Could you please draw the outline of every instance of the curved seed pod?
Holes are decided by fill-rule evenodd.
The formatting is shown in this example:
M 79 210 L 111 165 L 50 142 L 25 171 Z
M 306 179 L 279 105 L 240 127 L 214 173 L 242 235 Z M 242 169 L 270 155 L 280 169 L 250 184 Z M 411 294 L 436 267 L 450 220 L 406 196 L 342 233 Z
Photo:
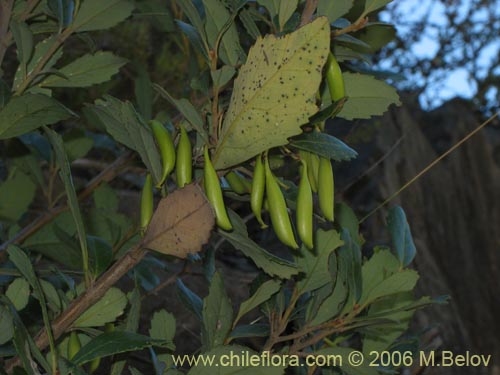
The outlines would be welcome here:
M 311 186 L 312 191 L 316 193 L 318 190 L 318 177 L 319 163 L 319 159 L 318 155 L 310 152 L 301 150 L 300 153 L 301 159 L 305 160 L 307 164 L 308 176 L 309 182 Z
M 302 164 L 302 168 L 301 177 L 298 189 L 296 215 L 296 223 L 299 236 L 305 246 L 311 250 L 313 247 L 313 201 L 312 192 L 308 177 L 307 165 L 305 161 L 301 160 Z
M 219 227 L 227 231 L 232 230 L 232 226 L 225 207 L 222 191 L 220 184 L 219 178 L 210 160 L 207 146 L 205 146 L 204 155 L 205 160 L 204 175 L 204 184 L 207 197 L 215 212 L 216 222 Z
M 260 224 L 262 229 L 267 227 L 262 218 L 262 210 L 265 188 L 266 185 L 265 180 L 265 172 L 263 163 L 261 155 L 257 155 L 256 159 L 253 177 L 252 181 L 251 196 L 250 198 L 251 202 L 251 209 L 257 220 Z
M 240 195 L 249 193 L 251 190 L 251 185 L 248 180 L 243 177 L 236 172 L 235 171 L 231 171 L 224 176 L 230 187 L 236 194 L 240 194 Z
M 72 331 L 70 334 L 67 351 L 67 358 L 70 360 L 77 354 L 81 347 L 81 343 L 78 337 L 78 335 L 76 331 Z
M 96 358 L 90 362 L 89 369 L 89 373 L 91 374 L 95 372 L 98 368 L 100 364 L 101 360 L 100 356 L 99 358 Z
M 182 125 L 180 127 L 180 133 L 181 131 L 179 142 L 177 146 L 176 165 L 176 178 L 178 187 L 182 188 L 182 187 L 191 182 L 192 178 L 192 149 L 188 134 Z
M 284 244 L 293 248 L 298 250 L 298 246 L 295 240 L 294 235 L 287 208 L 285 199 L 281 190 L 270 169 L 268 161 L 266 159 L 265 168 L 266 194 L 268 198 L 270 215 L 273 228 L 277 236 Z
M 101 360 L 101 358 L 99 357 L 91 361 L 89 367 L 89 373 L 91 374 L 95 372 L 98 368 L 100 364 Z M 115 331 L 115 327 L 114 323 L 110 322 L 111 323 L 106 323 L 104 331 L 106 333 L 114 332 Z
M 327 84 L 329 89 L 332 102 L 335 102 L 341 99 L 345 96 L 345 90 L 344 81 L 340 67 L 337 61 L 332 53 L 330 52 L 327 62 L 326 66 L 326 76 Z
M 153 187 L 151 174 L 147 174 L 142 191 L 141 196 L 140 221 L 141 230 L 145 230 L 149 224 L 150 221 L 153 214 Z
M 172 172 L 175 166 L 176 154 L 174 144 L 170 133 L 158 120 L 153 120 L 149 122 L 155 138 L 160 151 L 160 153 L 162 160 L 162 175 L 160 180 L 157 185 L 158 188 L 161 187 L 170 173 Z
M 330 221 L 334 222 L 334 182 L 333 171 L 331 163 L 329 159 L 322 157 L 320 159 L 320 164 L 318 174 L 318 194 L 320 210 L 325 218 Z

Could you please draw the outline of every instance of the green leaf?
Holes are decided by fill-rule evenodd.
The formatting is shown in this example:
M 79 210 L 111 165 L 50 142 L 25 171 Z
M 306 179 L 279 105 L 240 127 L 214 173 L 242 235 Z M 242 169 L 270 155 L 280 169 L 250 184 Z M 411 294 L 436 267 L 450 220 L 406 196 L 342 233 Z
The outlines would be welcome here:
M 86 136 L 84 131 L 80 129 L 74 128 L 69 131 L 63 134 L 64 145 L 65 151 L 68 157 L 69 161 L 73 161 L 83 157 L 91 150 L 94 144 L 94 140 L 91 138 Z
M 189 24 L 179 20 L 175 20 L 177 25 L 186 36 L 189 40 L 192 46 L 200 53 L 201 53 L 207 62 L 209 61 L 208 53 L 202 38 L 196 28 Z M 185 2 L 188 3 L 190 2 Z
M 383 7 L 393 0 L 366 0 L 365 3 L 364 10 L 360 18 L 364 17 L 368 14 L 374 11 Z
M 57 41 L 57 35 L 54 35 L 36 44 L 32 57 L 29 61 L 27 68 L 27 74 L 31 74 L 40 61 L 42 60 Z M 62 56 L 63 52 L 62 47 L 58 47 L 56 50 L 48 61 L 43 67 L 45 71 L 50 70 L 57 62 Z M 23 73 L 21 67 L 19 67 L 15 74 L 13 86 L 13 90 L 17 90 L 24 79 Z
M 389 24 L 381 24 L 378 23 L 374 24 L 368 24 L 363 30 L 359 32 L 357 36 L 359 40 L 366 44 L 369 47 L 353 48 L 366 53 L 372 54 L 376 52 L 385 46 L 395 38 L 397 33 L 396 29 L 393 25 Z
M 233 329 L 229 337 L 232 339 L 240 338 L 259 337 L 268 337 L 270 333 L 270 328 L 268 324 L 249 324 L 247 325 L 240 325 Z
M 246 256 L 252 259 L 256 266 L 260 268 L 270 276 L 276 276 L 283 279 L 289 279 L 294 275 L 298 274 L 299 270 L 296 265 L 288 261 L 278 257 L 268 252 L 248 237 L 248 235 L 245 224 L 240 217 L 232 212 L 230 212 L 230 218 L 233 225 L 233 231 L 229 232 L 224 231 L 220 231 L 219 234 L 231 243 L 234 247 L 242 252 Z
M 44 295 L 40 286 L 39 281 L 35 273 L 32 265 L 27 255 L 22 249 L 15 245 L 9 245 L 7 251 L 9 255 L 9 258 L 16 267 L 31 286 L 33 288 L 33 292 L 38 299 L 44 300 Z
M 183 283 L 181 279 L 176 279 L 176 283 L 178 295 L 181 300 L 187 308 L 193 312 L 197 318 L 201 321 L 203 320 L 202 312 L 203 308 L 203 302 L 200 297 L 193 292 Z
M 345 203 L 341 202 L 335 206 L 335 212 L 336 220 L 341 228 L 345 228 L 349 233 L 350 239 L 360 246 L 362 244 L 359 232 L 359 221 L 354 211 Z
M 129 292 L 128 299 L 130 303 L 130 307 L 126 318 L 125 325 L 120 327 L 119 331 L 124 331 L 129 332 L 136 333 L 139 327 L 140 320 L 141 314 L 141 297 L 140 292 L 138 287 L 136 286 L 130 294 Z M 121 375 L 125 366 L 126 362 L 126 358 L 122 358 L 124 359 L 115 360 L 111 369 L 110 375 Z
M 70 27 L 76 32 L 90 31 L 107 29 L 112 27 L 121 22 L 130 16 L 134 8 L 133 3 L 127 0 L 109 0 L 105 1 L 99 0 L 86 0 L 82 3 L 73 23 Z
M 76 232 L 76 228 L 70 212 L 64 212 L 49 223 L 45 225 L 39 230 L 31 236 L 24 242 L 23 246 L 29 250 L 38 252 L 49 258 L 54 260 L 74 270 L 81 270 L 82 261 L 81 252 L 74 244 L 69 245 L 61 240 L 59 234 L 64 233 L 67 238 L 73 238 Z
M 188 17 L 196 31 L 203 41 L 206 41 L 206 36 L 205 32 L 204 23 L 198 11 L 194 5 L 192 1 L 178 0 L 176 2 L 186 16 Z
M 412 310 L 402 310 L 390 314 L 390 310 L 403 308 L 411 304 L 414 300 L 412 293 L 407 292 L 396 295 L 389 299 L 382 300 L 374 303 L 369 307 L 368 317 L 372 314 L 376 314 L 385 313 L 383 317 L 394 321 L 393 323 L 385 324 L 379 327 L 376 326 L 370 329 L 365 329 L 365 336 L 363 342 L 363 352 L 368 353 L 374 351 L 381 352 L 387 350 L 396 339 L 407 330 L 410 320 L 414 313 Z
M 210 47 L 215 48 L 216 41 L 221 33 L 223 35 L 220 44 L 218 51 L 220 59 L 225 63 L 233 66 L 238 63 L 243 52 L 239 40 L 239 35 L 233 20 L 229 12 L 220 0 L 202 0 L 205 8 L 206 19 L 205 28 L 208 44 L 209 42 Z
M 39 300 L 42 311 L 43 321 L 45 328 L 49 327 L 50 323 L 46 307 L 46 299 L 40 281 L 35 273 L 33 266 L 28 256 L 22 249 L 15 245 L 10 245 L 7 249 L 9 260 L 13 263 L 23 276 L 29 283 L 33 289 L 34 296 Z M 26 350 L 28 357 L 29 355 L 28 345 L 36 359 L 47 369 L 48 365 L 37 347 L 32 340 L 23 324 L 15 312 L 12 312 L 15 324 L 14 341 L 17 351 Z M 19 349 L 21 344 L 24 349 Z
M 109 356 L 120 353 L 139 350 L 153 346 L 168 347 L 168 343 L 163 340 L 156 340 L 146 336 L 134 333 L 115 331 L 116 332 L 104 333 L 92 339 L 89 343 L 82 347 L 72 360 L 72 362 L 78 365 L 82 365 L 95 359 Z
M 150 337 L 154 339 L 164 340 L 170 343 L 170 346 L 173 346 L 173 340 L 175 335 L 176 329 L 176 320 L 173 314 L 167 312 L 167 311 L 163 309 L 154 313 L 151 319 L 151 327 L 149 330 Z
M 7 222 L 17 222 L 29 207 L 35 195 L 36 186 L 30 178 L 24 173 L 20 171 L 15 171 L 7 180 L 0 184 L 0 220 Z
M 184 117 L 193 127 L 200 135 L 205 141 L 208 141 L 208 136 L 204 127 L 204 123 L 202 118 L 200 114 L 192 104 L 188 100 L 184 98 L 180 99 L 174 99 L 167 91 L 157 84 L 153 84 L 154 89 L 163 97 L 176 107 L 179 111 Z
M 300 255 L 295 256 L 296 261 L 304 275 L 296 285 L 300 294 L 303 294 L 319 288 L 326 284 L 330 281 L 329 258 L 334 251 L 345 243 L 340 238 L 340 234 L 334 230 L 326 231 L 321 229 L 316 232 L 315 245 L 314 251 L 310 251 L 303 246 Z
M 317 14 L 321 16 L 327 16 L 330 23 L 334 22 L 339 18 L 344 15 L 352 8 L 353 4 L 353 0 L 338 0 L 334 1 L 330 0 L 318 0 Z
M 348 99 L 338 116 L 348 120 L 357 119 L 368 119 L 374 116 L 382 115 L 388 108 L 392 104 L 400 105 L 399 97 L 395 88 L 370 76 L 347 72 L 343 73 L 346 95 Z
M 318 111 L 315 101 L 315 96 L 321 81 L 321 72 L 329 51 L 330 29 L 326 17 L 321 17 L 294 32 L 278 38 L 272 34 L 257 40 L 255 45 L 251 48 L 246 63 L 241 67 L 235 83 L 231 99 L 213 159 L 214 166 L 218 169 L 231 167 L 247 160 L 265 150 L 288 143 L 288 138 L 301 132 L 300 126 L 308 122 L 309 117 Z
M 47 96 L 38 94 L 25 94 L 25 95 L 13 97 L 0 112 L 0 140 L 15 137 L 27 133 L 44 125 L 49 125 L 66 119 L 72 116 L 72 112 L 70 111 L 57 101 Z
M 25 308 L 28 303 L 29 298 L 30 294 L 30 290 L 29 283 L 23 278 L 16 278 L 9 286 L 6 291 L 5 294 L 13 304 L 17 311 L 20 311 Z
M 138 152 L 143 162 L 152 174 L 156 184 L 161 179 L 161 167 L 160 156 L 150 129 L 144 122 L 136 111 L 131 103 L 127 102 L 123 102 L 111 96 L 104 96 L 104 100 L 97 100 L 93 106 L 88 106 L 87 109 L 96 115 L 101 122 L 105 127 L 107 132 L 117 141 Z
M 382 250 L 375 253 L 362 267 L 363 292 L 359 301 L 359 305 L 367 305 L 383 297 L 398 293 L 410 291 L 414 288 L 419 277 L 417 272 L 413 270 L 401 270 L 398 260 L 391 254 L 389 250 Z
M 392 242 L 402 267 L 408 266 L 414 258 L 416 254 L 416 248 L 411 233 L 410 228 L 403 210 L 400 206 L 395 206 L 390 209 L 387 219 L 388 227 L 392 238 Z
M 7 306 L 0 305 L 0 345 L 3 345 L 9 341 L 13 338 L 14 330 L 14 323 L 12 317 L 9 312 Z
M 313 131 L 313 132 L 304 133 L 292 139 L 290 143 L 293 146 L 299 149 L 308 151 L 329 159 L 336 161 L 341 161 L 350 160 L 358 156 L 357 152 L 337 138 L 326 133 Z
M 74 326 L 82 328 L 87 327 L 98 327 L 110 322 L 114 322 L 118 316 L 122 315 L 127 304 L 127 299 L 125 294 L 119 289 L 114 287 L 109 289 L 106 293 L 98 302 L 93 305 L 75 320 Z
M 56 16 L 59 22 L 59 28 L 62 29 L 68 26 L 72 22 L 74 9 L 75 5 L 73 0 L 48 0 L 48 5 L 51 10 Z
M 61 136 L 53 130 L 46 129 L 46 132 L 51 143 L 54 149 L 55 156 L 60 169 L 59 174 L 64 184 L 68 202 L 77 231 L 79 240 L 84 272 L 87 272 L 88 262 L 88 250 L 85 227 L 84 226 L 79 204 L 74 185 L 68 158 L 64 148 L 64 144 Z
M 337 316 L 342 310 L 349 292 L 348 275 L 348 268 L 345 262 L 337 261 L 336 264 L 337 265 L 335 282 L 333 290 L 320 304 L 316 311 L 313 319 L 309 323 L 311 326 L 320 324 Z M 320 289 L 315 293 L 319 293 L 321 289 Z
M 260 305 L 270 299 L 274 294 L 278 292 L 281 286 L 281 282 L 277 280 L 268 280 L 259 286 L 259 287 L 250 298 L 241 303 L 239 311 L 235 320 L 237 323 L 241 318 L 241 317 Z
M 111 246 L 107 242 L 102 239 L 98 237 L 88 235 L 87 240 L 89 255 L 90 266 L 93 276 L 96 278 L 104 272 L 109 267 L 113 260 L 113 252 Z
M 13 336 L 13 343 L 16 350 L 16 355 L 18 355 L 27 373 L 31 375 L 35 375 L 32 366 L 34 359 L 43 367 L 46 372 L 50 372 L 50 367 L 44 357 L 40 352 L 13 306 L 7 298 L 0 294 L 0 300 L 7 308 L 7 314 L 10 315 L 14 325 Z M 39 372 L 35 373 L 39 375 Z
M 344 307 L 341 313 L 346 313 L 351 311 L 362 295 L 364 283 L 364 279 L 362 279 L 361 262 L 362 262 L 360 245 L 355 241 L 351 235 L 349 230 L 343 227 L 341 237 L 345 244 L 338 250 L 338 262 L 343 264 L 339 266 L 346 269 L 347 279 L 348 293 Z
M 209 294 L 203 301 L 203 326 L 202 341 L 206 351 L 223 344 L 231 329 L 233 316 L 233 311 L 231 303 L 225 291 L 223 281 L 220 273 L 216 272 L 212 278 L 209 289 Z
M 252 366 L 248 362 L 247 367 L 243 366 L 242 358 L 249 357 L 256 355 L 262 358 L 260 354 L 246 347 L 235 345 L 230 345 L 226 346 L 220 346 L 202 354 L 207 358 L 214 358 L 213 364 L 199 362 L 197 366 L 193 366 L 188 373 L 188 375 L 204 375 L 208 374 L 213 375 L 283 375 L 285 370 L 285 365 L 279 366 L 267 366 L 263 365 L 259 366 Z M 230 362 L 232 362 L 233 366 L 222 366 L 223 362 L 218 363 L 222 358 L 226 358 L 230 359 L 232 355 L 239 357 Z M 267 362 L 263 359 L 264 364 Z
M 115 191 L 108 183 L 104 182 L 98 188 L 94 190 L 93 194 L 93 198 L 94 202 L 96 208 L 114 212 L 118 209 L 119 199 Z
M 257 2 L 262 6 L 266 8 L 268 11 L 272 20 L 278 13 L 280 2 L 280 0 L 258 0 Z
M 219 69 L 212 72 L 211 73 L 212 80 L 215 87 L 221 87 L 225 85 L 225 84 L 229 82 L 236 72 L 236 71 L 233 67 L 226 65 L 223 66 L 223 67 Z
M 293 14 L 297 8 L 298 4 L 298 0 L 282 0 L 280 1 L 279 10 L 279 22 L 280 30 L 283 30 L 287 21 L 288 21 Z
M 120 67 L 126 64 L 127 60 L 117 56 L 110 52 L 99 51 L 94 54 L 87 54 L 78 58 L 67 65 L 58 70 L 58 75 L 50 75 L 39 84 L 40 87 L 87 87 L 107 81 L 115 74 L 119 71 Z
M 62 308 L 61 300 L 57 291 L 53 285 L 49 282 L 40 278 L 40 284 L 46 300 L 47 304 L 51 310 L 57 314 L 59 314 Z
M 33 51 L 33 36 L 31 31 L 28 26 L 25 22 L 20 22 L 13 20 L 10 25 L 11 32 L 16 44 L 17 53 L 21 68 L 24 72 L 23 76 L 25 76 L 26 72 L 27 65 L 32 55 Z
M 261 36 L 261 34 L 256 22 L 252 16 L 252 14 L 248 9 L 244 9 L 240 11 L 239 16 L 241 22 L 245 28 L 248 34 L 255 39 L 256 39 Z

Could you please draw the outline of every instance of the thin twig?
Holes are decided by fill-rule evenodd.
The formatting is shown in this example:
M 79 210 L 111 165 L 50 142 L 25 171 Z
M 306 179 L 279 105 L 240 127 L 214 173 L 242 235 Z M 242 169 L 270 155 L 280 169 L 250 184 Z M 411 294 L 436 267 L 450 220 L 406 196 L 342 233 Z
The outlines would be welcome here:
M 302 13 L 300 26 L 303 26 L 311 21 L 311 19 L 318 5 L 318 0 L 307 0 L 304 9 Z
M 442 160 L 478 132 L 494 120 L 500 113 L 500 112 L 497 112 L 464 137 L 458 142 L 424 168 L 415 176 L 389 197 L 385 200 L 369 213 L 360 220 L 360 223 L 365 222 L 364 221 L 386 205 L 421 177 Z
M 344 34 L 358 31 L 364 28 L 368 23 L 368 17 L 361 17 L 353 23 L 346 27 L 342 29 L 335 30 L 331 32 L 332 37 L 336 37 Z
M 342 189 L 341 194 L 343 194 L 362 179 L 369 174 L 375 169 L 391 155 L 398 147 L 401 143 L 402 141 L 405 137 L 403 134 L 390 148 L 387 152 L 386 152 L 373 164 Z
M 41 216 L 37 218 L 11 238 L 0 246 L 0 262 L 4 262 L 6 255 L 5 251 L 10 244 L 22 244 L 25 240 L 59 215 L 69 209 L 68 206 L 64 205 L 48 211 Z M 127 151 L 112 163 L 98 175 L 88 183 L 84 189 L 79 193 L 78 198 L 80 201 L 86 199 L 103 181 L 109 181 L 114 178 L 117 174 L 121 172 L 122 167 L 129 162 L 134 155 L 131 151 Z
M 111 286 L 113 285 L 142 259 L 148 253 L 143 248 L 141 243 L 139 243 L 121 258 L 88 289 L 83 294 L 76 298 L 66 310 L 53 321 L 52 326 L 52 331 L 55 341 L 68 330 L 76 319 L 91 306 L 100 300 Z M 41 351 L 47 347 L 48 343 L 47 331 L 43 328 L 35 338 L 35 343 Z M 7 373 L 11 374 L 13 370 L 20 362 L 19 356 L 6 363 L 6 369 Z
M 2 63 L 6 52 L 8 48 L 12 42 L 12 32 L 8 31 L 9 22 L 12 14 L 12 8 L 14 0 L 3 0 L 0 3 L 0 66 Z M 38 4 L 41 0 L 29 0 L 24 10 L 21 14 L 19 18 L 20 21 L 24 21 L 30 17 L 32 11 Z

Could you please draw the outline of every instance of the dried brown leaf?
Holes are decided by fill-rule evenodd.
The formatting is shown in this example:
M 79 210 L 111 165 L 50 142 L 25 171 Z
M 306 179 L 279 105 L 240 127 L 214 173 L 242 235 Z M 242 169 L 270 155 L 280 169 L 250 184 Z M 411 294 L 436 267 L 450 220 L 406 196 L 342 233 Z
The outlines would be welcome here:
M 199 252 L 204 244 L 208 241 L 210 234 L 215 222 L 213 211 L 202 190 L 197 184 L 190 184 L 176 191 L 161 200 L 153 216 L 143 240 L 144 247 L 160 252 L 164 254 L 173 255 L 180 258 L 186 258 L 188 254 L 194 254 Z

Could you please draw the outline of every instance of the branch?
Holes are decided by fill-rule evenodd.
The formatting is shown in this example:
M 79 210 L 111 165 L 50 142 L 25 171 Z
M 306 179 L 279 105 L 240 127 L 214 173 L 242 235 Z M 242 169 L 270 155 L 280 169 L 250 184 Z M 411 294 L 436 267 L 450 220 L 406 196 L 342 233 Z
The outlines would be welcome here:
M 334 38 L 341 35 L 352 32 L 355 32 L 360 30 L 365 27 L 368 23 L 368 17 L 360 17 L 353 23 L 346 27 L 342 29 L 332 31 L 331 35 Z
M 313 15 L 318 5 L 318 0 L 307 0 L 306 4 L 301 17 L 301 21 L 300 26 L 302 26 L 310 22 Z
M 12 238 L 5 242 L 0 247 L 0 262 L 5 261 L 6 255 L 5 251 L 10 244 L 21 244 L 29 237 L 69 208 L 66 204 L 51 210 L 40 216 L 20 231 Z M 102 182 L 112 180 L 121 170 L 124 165 L 129 162 L 134 155 L 131 151 L 127 151 L 112 163 L 107 166 L 104 170 L 90 181 L 83 190 L 79 193 L 78 198 L 81 201 L 88 197 Z
M 8 32 L 9 23 L 11 17 L 14 0 L 0 0 L 0 64 L 2 63 L 5 53 L 7 49 L 10 44 L 12 36 L 12 33 Z
M 77 318 L 91 306 L 100 300 L 108 290 L 143 258 L 147 252 L 142 246 L 142 243 L 139 243 L 121 258 L 105 273 L 99 278 L 93 286 L 73 301 L 69 307 L 57 318 L 54 321 L 52 325 L 52 333 L 56 341 L 62 334 L 66 332 Z M 35 342 L 38 348 L 42 351 L 48 346 L 48 337 L 46 329 L 42 328 L 35 338 Z M 6 363 L 6 370 L 9 375 L 13 370 L 20 362 L 19 356 Z
M 8 27 L 10 22 L 12 6 L 15 0 L 0 0 L 0 65 L 2 64 L 6 51 L 10 45 L 12 41 L 12 33 L 8 31 Z M 30 15 L 33 10 L 38 4 L 41 0 L 30 0 L 27 5 L 23 12 L 19 18 L 20 21 L 24 21 L 29 18 Z

